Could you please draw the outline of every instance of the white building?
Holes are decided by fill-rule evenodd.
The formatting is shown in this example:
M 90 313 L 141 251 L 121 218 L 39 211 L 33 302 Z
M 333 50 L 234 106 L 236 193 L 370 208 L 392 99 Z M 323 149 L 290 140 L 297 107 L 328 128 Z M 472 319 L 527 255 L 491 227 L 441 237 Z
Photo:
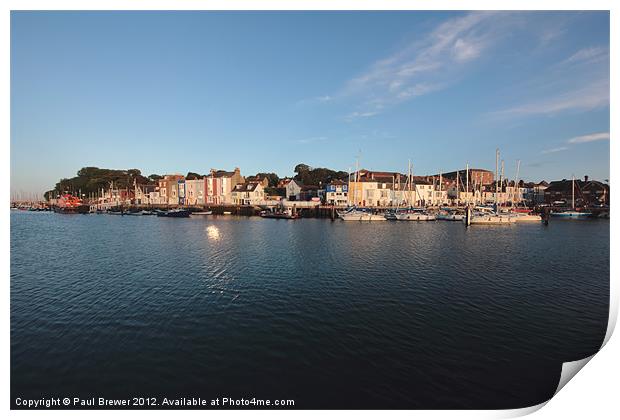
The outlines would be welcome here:
M 234 204 L 239 205 L 252 205 L 256 204 L 265 200 L 265 196 L 263 184 L 260 182 L 249 182 L 241 184 L 237 184 L 232 191 L 232 200 Z

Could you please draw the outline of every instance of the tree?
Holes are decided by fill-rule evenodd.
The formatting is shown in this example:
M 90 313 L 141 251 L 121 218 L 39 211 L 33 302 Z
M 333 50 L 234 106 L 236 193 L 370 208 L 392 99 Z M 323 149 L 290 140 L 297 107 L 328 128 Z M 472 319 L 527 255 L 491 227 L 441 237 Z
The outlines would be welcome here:
M 192 180 L 204 178 L 202 177 L 204 176 L 197 173 L 193 172 L 188 172 L 185 178 L 188 180 Z
M 305 164 L 301 163 L 297 165 L 296 165 L 294 169 L 294 172 L 298 174 L 298 175 L 309 171 L 311 170 L 311 167 Z
M 275 173 L 259 173 L 255 176 L 258 178 L 267 178 L 269 183 L 268 187 L 277 187 L 277 185 L 280 179 L 279 176 Z

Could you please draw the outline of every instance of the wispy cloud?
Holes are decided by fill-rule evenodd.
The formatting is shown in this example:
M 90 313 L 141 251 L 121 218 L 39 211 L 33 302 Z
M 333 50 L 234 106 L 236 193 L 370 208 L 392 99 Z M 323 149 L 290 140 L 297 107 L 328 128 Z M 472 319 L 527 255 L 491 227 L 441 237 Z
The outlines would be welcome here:
M 537 115 L 552 115 L 567 111 L 586 111 L 604 107 L 609 105 L 610 95 L 610 89 L 609 80 L 602 80 L 593 82 L 584 87 L 559 94 L 553 97 L 534 101 L 514 107 L 490 113 L 492 116 L 501 117 L 507 117 Z
M 567 143 L 572 144 L 587 143 L 596 141 L 609 140 L 610 138 L 610 132 L 599 132 L 597 133 L 593 133 L 585 135 L 574 137 L 568 140 Z
M 561 146 L 541 151 L 541 154 L 547 154 L 560 152 L 565 151 L 571 149 L 570 145 L 589 143 L 597 141 L 608 140 L 610 139 L 610 132 L 596 132 L 571 138 L 566 141 L 567 146 Z
M 297 143 L 302 144 L 311 144 L 323 141 L 328 140 L 328 137 L 322 136 L 318 136 L 314 137 L 310 137 L 297 140 Z
M 558 147 L 541 151 L 541 154 L 548 154 L 560 152 L 564 151 L 569 149 L 569 148 L 565 146 L 560 146 L 562 147 Z
M 339 97 L 356 98 L 358 102 L 357 111 L 350 114 L 347 120 L 374 115 L 388 107 L 448 87 L 454 80 L 465 65 L 476 60 L 501 38 L 501 13 L 487 12 L 475 12 L 445 21 L 421 39 L 417 39 L 395 53 L 376 61 L 365 71 L 348 81 L 340 92 L 335 95 Z
M 373 117 L 374 116 L 378 114 L 378 111 L 367 111 L 365 112 L 354 112 L 347 114 L 344 118 L 345 121 L 350 122 L 356 119 Z
M 579 50 L 562 62 L 562 64 L 566 64 L 585 63 L 590 64 L 604 60 L 607 60 L 609 56 L 609 52 L 608 48 L 598 46 L 596 47 L 592 47 L 584 48 Z

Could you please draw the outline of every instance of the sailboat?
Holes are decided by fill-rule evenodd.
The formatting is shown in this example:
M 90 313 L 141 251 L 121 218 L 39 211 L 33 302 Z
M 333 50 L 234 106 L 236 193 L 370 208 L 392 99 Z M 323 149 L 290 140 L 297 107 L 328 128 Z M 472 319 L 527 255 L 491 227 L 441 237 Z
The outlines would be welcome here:
M 539 214 L 534 214 L 526 209 L 516 209 L 515 202 L 517 197 L 518 179 L 519 178 L 520 160 L 517 160 L 516 172 L 511 200 L 512 204 L 512 208 L 509 214 L 514 217 L 516 222 L 542 222 L 542 218 Z
M 424 209 L 416 209 L 412 207 L 413 202 L 412 195 L 412 184 L 413 186 L 412 177 L 412 168 L 411 161 L 409 161 L 408 168 L 408 178 L 407 183 L 408 193 L 408 203 L 410 207 L 408 209 L 398 210 L 395 212 L 395 216 L 396 220 L 403 221 L 432 221 L 436 220 L 436 216 L 432 214 L 427 213 Z M 416 187 L 416 196 L 417 194 L 417 185 Z
M 367 209 L 360 209 L 356 207 L 357 202 L 356 197 L 357 192 L 358 188 L 359 178 L 359 160 L 356 161 L 355 183 L 355 187 L 353 193 L 353 207 L 348 209 L 343 212 L 338 212 L 338 216 L 344 221 L 385 221 L 387 220 L 383 214 L 375 214 L 371 211 Z M 349 185 L 349 193 L 351 189 Z
M 577 211 L 575 207 L 575 179 L 573 174 L 572 181 L 572 191 L 571 210 L 562 211 L 558 212 L 553 211 L 549 214 L 554 217 L 559 217 L 571 219 L 580 219 L 589 217 L 593 216 L 591 212 Z
M 464 220 L 468 224 L 498 225 L 500 225 L 516 223 L 516 218 L 509 213 L 499 213 L 499 206 L 498 198 L 499 194 L 498 170 L 499 160 L 499 149 L 496 149 L 496 171 L 495 175 L 496 181 L 495 206 L 495 213 L 485 212 L 481 212 L 471 215 L 471 218 Z

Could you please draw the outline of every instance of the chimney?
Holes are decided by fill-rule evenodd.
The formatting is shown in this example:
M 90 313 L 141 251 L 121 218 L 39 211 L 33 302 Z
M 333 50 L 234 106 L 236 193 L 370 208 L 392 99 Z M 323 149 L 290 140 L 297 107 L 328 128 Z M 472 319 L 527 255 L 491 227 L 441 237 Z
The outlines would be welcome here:
M 587 182 L 588 182 L 589 177 L 587 176 L 589 175 L 585 175 L 584 177 L 584 181 Z

